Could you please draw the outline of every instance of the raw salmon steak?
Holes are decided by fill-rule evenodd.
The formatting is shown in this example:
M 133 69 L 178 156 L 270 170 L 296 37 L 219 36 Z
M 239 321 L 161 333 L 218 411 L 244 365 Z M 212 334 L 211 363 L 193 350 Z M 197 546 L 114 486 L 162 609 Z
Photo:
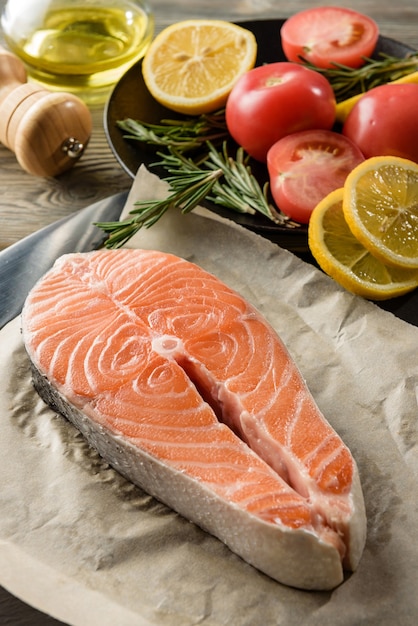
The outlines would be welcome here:
M 304 589 L 332 589 L 344 580 L 344 570 L 355 570 L 364 548 L 366 520 L 357 467 L 351 453 L 318 409 L 298 369 L 278 335 L 261 314 L 238 293 L 196 265 L 174 255 L 144 250 L 101 251 L 63 255 L 29 293 L 22 314 L 23 339 L 31 362 L 35 387 L 48 404 L 69 419 L 116 470 L 152 495 L 227 544 L 237 555 L 279 582 Z

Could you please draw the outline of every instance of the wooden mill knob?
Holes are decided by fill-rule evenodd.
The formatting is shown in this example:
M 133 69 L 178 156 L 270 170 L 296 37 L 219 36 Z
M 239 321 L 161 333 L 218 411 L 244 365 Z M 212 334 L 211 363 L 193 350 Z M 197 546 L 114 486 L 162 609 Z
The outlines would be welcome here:
M 8 51 L 0 47 L 0 142 L 13 151 L 21 167 L 29 173 L 41 176 L 55 176 L 71 168 L 84 152 L 92 131 L 92 121 L 89 109 L 80 99 L 73 95 L 61 92 L 50 92 L 39 86 L 26 82 L 26 71 L 20 60 Z
M 4 99 L 5 95 L 22 83 L 26 82 L 27 78 L 27 74 L 23 63 L 13 54 L 0 46 L 0 100 Z

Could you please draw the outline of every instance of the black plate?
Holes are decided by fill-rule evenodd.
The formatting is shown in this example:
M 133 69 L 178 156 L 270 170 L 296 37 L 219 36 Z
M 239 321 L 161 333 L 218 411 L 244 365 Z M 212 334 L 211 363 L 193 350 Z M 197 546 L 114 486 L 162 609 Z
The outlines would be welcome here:
M 135 176 L 139 166 L 143 163 L 161 177 L 165 174 L 163 168 L 151 165 L 155 160 L 155 150 L 141 143 L 124 139 L 122 131 L 117 127 L 116 121 L 131 118 L 151 123 L 158 123 L 161 119 L 181 117 L 157 103 L 150 94 L 143 80 L 140 61 L 127 71 L 117 84 L 110 97 L 104 112 L 104 128 L 110 146 L 121 166 L 131 177 Z M 303 254 L 308 250 L 307 239 L 307 226 L 302 226 L 296 229 L 275 224 L 261 215 L 239 214 L 207 202 L 206 206 L 217 213 L 230 218 L 236 222 L 294 252 Z M 257 65 L 286 60 L 281 46 L 280 31 L 284 19 L 265 20 L 238 22 L 253 32 L 258 44 Z M 404 56 L 412 50 L 405 45 L 392 39 L 380 36 L 374 55 L 381 52 L 400 57 Z M 266 179 L 267 175 L 265 166 L 253 162 L 253 171 L 262 184 Z

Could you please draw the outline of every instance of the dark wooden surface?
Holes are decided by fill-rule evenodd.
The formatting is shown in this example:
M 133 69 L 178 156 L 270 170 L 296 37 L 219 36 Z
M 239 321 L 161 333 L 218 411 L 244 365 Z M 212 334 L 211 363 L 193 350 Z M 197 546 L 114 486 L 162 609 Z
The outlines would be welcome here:
M 29 234 L 56 220 L 117 192 L 128 190 L 132 181 L 120 167 L 107 142 L 103 126 L 103 106 L 92 108 L 93 124 L 93 133 L 85 154 L 71 171 L 59 177 L 50 179 L 38 178 L 25 173 L 18 164 L 13 153 L 0 144 L 0 251 Z M 284 18 L 302 9 L 330 3 L 294 0 L 283 1 L 277 0 L 184 0 L 151 0 L 157 31 L 175 21 L 188 18 L 205 17 L 235 20 L 277 18 Z M 334 1 L 330 4 L 351 7 L 369 15 L 377 21 L 381 34 L 405 43 L 418 50 L 418 5 L 416 0 L 399 0 L 390 3 L 379 0 L 352 0 L 345 2 Z M 5 626 L 55 626 L 57 621 L 27 606 L 0 588 L 0 625 Z M 5 5 L 4 0 L 0 0 L 0 9 Z
M 0 586 L 0 622 L 1 626 L 62 626 L 63 622 L 56 620 L 50 616 L 29 606 L 25 603 L 10 594 Z

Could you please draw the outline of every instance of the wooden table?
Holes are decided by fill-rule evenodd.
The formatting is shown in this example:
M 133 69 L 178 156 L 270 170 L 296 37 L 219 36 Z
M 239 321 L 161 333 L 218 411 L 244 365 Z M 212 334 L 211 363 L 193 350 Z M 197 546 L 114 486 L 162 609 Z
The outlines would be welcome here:
M 128 190 L 132 182 L 130 178 L 121 168 L 108 145 L 103 126 L 103 106 L 92 108 L 93 124 L 93 133 L 86 151 L 75 167 L 67 173 L 52 179 L 40 178 L 25 173 L 18 164 L 13 153 L 3 146 L 0 147 L 0 251 L 44 226 L 117 192 Z M 302 9 L 327 3 L 296 0 L 197 0 L 151 0 L 156 24 L 156 32 L 173 22 L 188 18 L 208 17 L 234 20 L 284 18 Z M 401 0 L 388 4 L 378 0 L 352 0 L 345 2 L 335 0 L 331 4 L 351 7 L 371 16 L 379 25 L 381 34 L 403 42 L 418 50 L 418 6 L 415 0 Z M 51 626 L 58 622 L 31 609 L 0 589 L 0 622 L 18 626 Z M 0 9 L 5 5 L 5 0 L 0 0 Z

